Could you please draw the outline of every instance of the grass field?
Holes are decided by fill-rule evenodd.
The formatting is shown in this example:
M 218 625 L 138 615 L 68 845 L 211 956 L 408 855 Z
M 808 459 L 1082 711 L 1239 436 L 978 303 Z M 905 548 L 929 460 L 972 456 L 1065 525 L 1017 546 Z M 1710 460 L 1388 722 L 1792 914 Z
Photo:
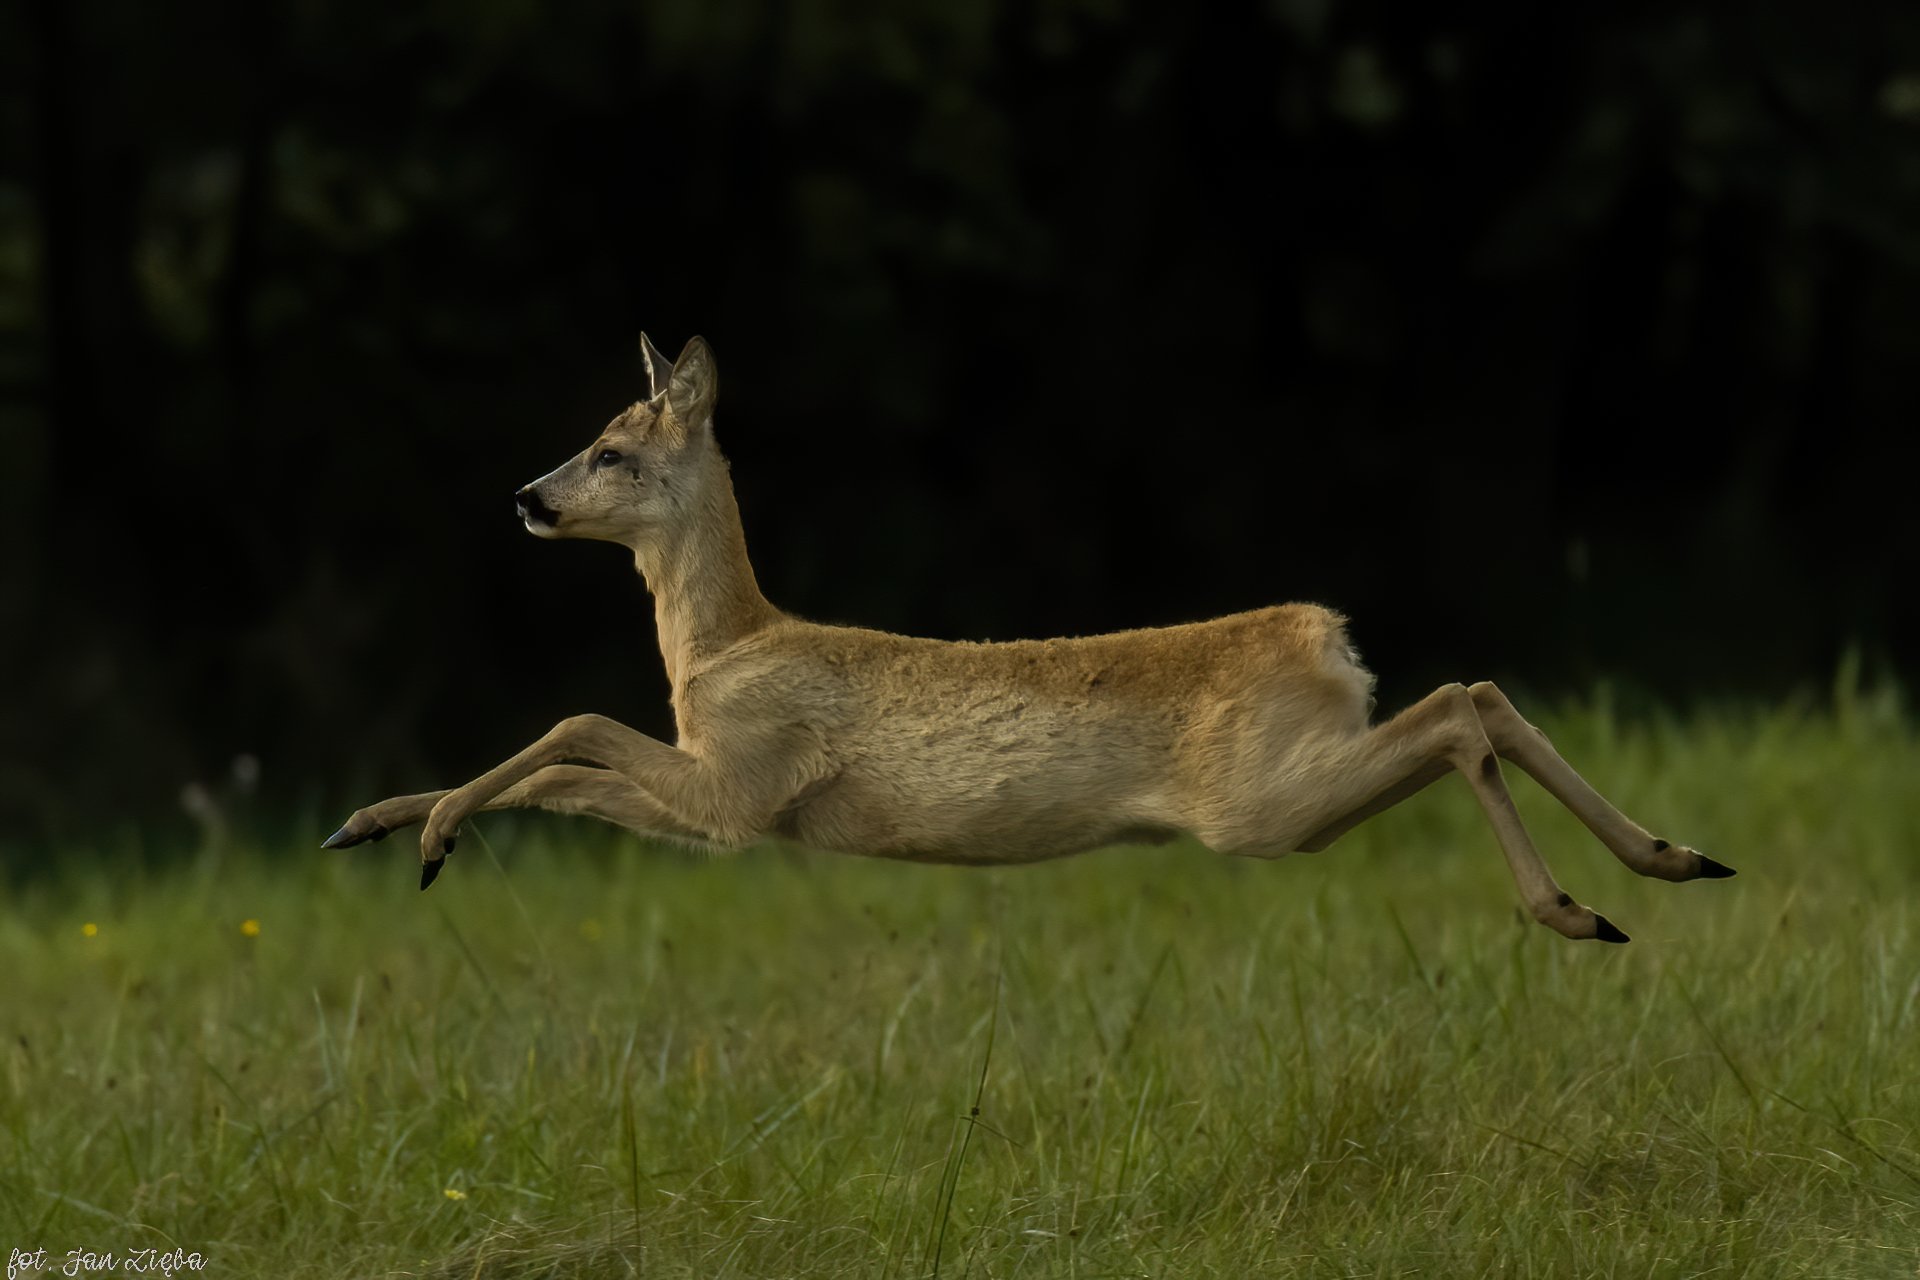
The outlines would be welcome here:
M 1445 782 L 1318 855 L 1254 864 L 1177 846 L 990 872 L 879 864 L 768 849 L 717 862 L 644 847 L 576 821 L 488 814 L 430 894 L 418 894 L 410 839 L 326 855 L 314 848 L 342 813 L 257 848 L 215 851 L 172 871 L 108 870 L 74 855 L 13 894 L 0 920 L 0 1249 L 44 1250 L 53 1275 L 71 1249 L 197 1251 L 216 1276 L 1165 1276 L 1916 1277 L 1920 1262 L 1920 735 L 1890 698 L 1842 695 L 1836 707 L 1624 724 L 1595 706 L 1537 717 L 1585 775 L 1658 833 L 1696 844 L 1740 869 L 1739 879 L 1677 886 L 1637 879 L 1511 768 L 1522 811 L 1564 885 L 1634 935 L 1630 947 L 1570 942 L 1516 917 L 1514 888 L 1464 785 Z

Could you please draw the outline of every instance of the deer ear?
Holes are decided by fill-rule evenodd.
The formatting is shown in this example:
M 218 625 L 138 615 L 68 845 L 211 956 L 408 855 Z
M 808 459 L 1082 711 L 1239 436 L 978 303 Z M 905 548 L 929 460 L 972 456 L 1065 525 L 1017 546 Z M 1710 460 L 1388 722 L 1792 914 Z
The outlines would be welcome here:
M 717 393 L 717 374 L 712 353 L 703 338 L 696 336 L 688 341 L 674 365 L 666 384 L 666 398 L 673 415 L 688 429 L 698 428 L 710 418 Z
M 639 344 L 649 377 L 649 399 L 657 397 L 665 391 L 674 363 L 654 346 L 646 334 L 642 331 Z

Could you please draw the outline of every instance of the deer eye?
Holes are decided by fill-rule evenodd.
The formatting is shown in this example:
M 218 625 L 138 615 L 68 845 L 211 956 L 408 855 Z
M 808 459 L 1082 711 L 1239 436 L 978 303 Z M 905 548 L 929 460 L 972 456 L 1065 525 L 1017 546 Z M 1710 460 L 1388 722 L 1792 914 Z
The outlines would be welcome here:
M 610 467 L 618 464 L 622 459 L 621 453 L 614 449 L 608 448 L 599 452 L 594 459 L 593 466 L 595 470 L 605 467 Z

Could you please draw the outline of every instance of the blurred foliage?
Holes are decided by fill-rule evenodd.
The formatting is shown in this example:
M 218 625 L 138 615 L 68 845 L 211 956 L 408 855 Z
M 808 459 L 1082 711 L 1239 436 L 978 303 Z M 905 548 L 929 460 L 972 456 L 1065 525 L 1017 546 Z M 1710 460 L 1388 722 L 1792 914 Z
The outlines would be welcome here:
M 1780 5 L 1733 19 L 1711 5 L 1468 14 L 1302 0 L 1186 8 L 1094 0 L 828 0 L 398 6 L 34 0 L 0 23 L 0 465 L 14 484 L 0 521 L 0 613 L 14 685 L 0 735 L 0 811 L 15 834 L 170 812 L 246 754 L 283 801 L 400 790 L 467 776 L 567 713 L 593 707 L 669 734 L 646 600 L 618 553 L 536 545 L 510 519 L 507 495 L 575 449 L 639 387 L 633 334 L 713 339 L 727 379 L 720 418 L 764 586 L 796 612 L 947 635 L 1012 636 L 1172 621 L 1292 597 L 1348 608 L 1392 701 L 1431 679 L 1499 675 L 1554 687 L 1620 675 L 1664 693 L 1776 691 L 1820 676 L 1848 643 L 1912 672 L 1920 534 L 1908 497 L 1920 338 L 1920 10 Z

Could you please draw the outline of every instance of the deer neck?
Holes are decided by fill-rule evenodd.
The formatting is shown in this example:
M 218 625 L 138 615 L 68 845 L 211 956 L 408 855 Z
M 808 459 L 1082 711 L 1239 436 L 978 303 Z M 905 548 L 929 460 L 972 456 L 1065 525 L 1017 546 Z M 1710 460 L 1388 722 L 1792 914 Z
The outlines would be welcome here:
M 695 492 L 683 522 L 634 548 L 636 564 L 654 597 L 658 636 L 668 675 L 677 694 L 694 667 L 703 657 L 720 651 L 772 622 L 779 614 L 761 594 L 747 554 L 743 529 L 725 463 L 717 460 Z

